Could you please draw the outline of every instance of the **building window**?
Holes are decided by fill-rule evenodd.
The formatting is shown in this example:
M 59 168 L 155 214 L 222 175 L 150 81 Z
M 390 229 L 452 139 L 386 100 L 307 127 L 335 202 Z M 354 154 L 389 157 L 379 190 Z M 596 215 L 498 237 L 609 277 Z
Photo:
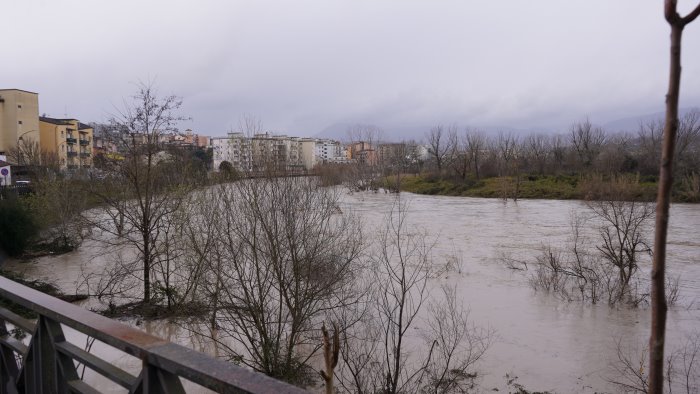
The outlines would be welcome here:
M 22 123 L 21 119 L 19 122 L 18 120 L 18 124 L 22 124 Z
M 19 108 L 17 109 L 19 109 L 23 108 L 22 107 L 21 103 L 20 105 L 19 103 L 17 107 Z

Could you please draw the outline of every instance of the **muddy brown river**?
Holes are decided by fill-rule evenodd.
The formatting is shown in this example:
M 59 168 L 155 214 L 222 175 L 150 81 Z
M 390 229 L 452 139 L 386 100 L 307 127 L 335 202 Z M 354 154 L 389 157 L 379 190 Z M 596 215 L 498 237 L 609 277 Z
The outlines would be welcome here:
M 610 365 L 616 358 L 616 342 L 622 338 L 624 344 L 645 346 L 649 334 L 650 308 L 583 304 L 579 302 L 567 302 L 549 294 L 533 291 L 528 283 L 527 272 L 507 268 L 500 259 L 503 254 L 525 261 L 537 254 L 543 243 L 562 245 L 570 234 L 571 211 L 586 212 L 586 205 L 580 201 L 530 200 L 504 203 L 496 199 L 430 196 L 403 193 L 401 199 L 409 203 L 409 220 L 413 226 L 421 227 L 436 240 L 433 257 L 437 265 L 456 252 L 461 258 L 461 273 L 454 270 L 431 280 L 432 289 L 444 282 L 456 284 L 460 298 L 471 310 L 470 318 L 474 324 L 496 330 L 496 339 L 478 367 L 483 393 L 495 388 L 507 392 L 505 375 L 518 377 L 517 382 L 532 390 L 548 390 L 560 393 L 615 392 L 608 379 L 613 378 Z M 676 204 L 672 206 L 668 253 L 670 276 L 680 276 L 680 302 L 669 311 L 667 330 L 669 349 L 680 345 L 688 336 L 700 330 L 700 205 Z M 11 262 L 6 267 L 25 272 L 28 276 L 54 280 L 66 291 L 73 292 L 83 264 L 100 265 L 99 251 L 89 240 L 78 251 L 60 256 L 42 258 L 27 264 Z M 389 194 L 356 193 L 343 196 L 342 210 L 355 210 L 362 218 L 368 231 L 379 223 L 392 206 L 394 196 Z M 200 350 L 214 352 L 211 347 L 172 324 L 165 322 L 141 323 L 140 328 Z M 97 344 L 95 349 L 128 369 L 138 369 L 138 363 Z M 649 264 L 646 260 L 641 267 L 641 278 L 648 278 Z M 653 235 L 650 222 L 645 234 L 650 241 Z

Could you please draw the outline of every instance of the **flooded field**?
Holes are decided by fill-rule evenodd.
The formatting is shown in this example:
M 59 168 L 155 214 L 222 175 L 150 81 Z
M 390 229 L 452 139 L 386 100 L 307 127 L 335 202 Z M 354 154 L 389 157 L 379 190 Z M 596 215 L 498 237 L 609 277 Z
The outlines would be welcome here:
M 455 284 L 460 297 L 470 309 L 473 323 L 496 330 L 495 341 L 478 367 L 484 392 L 495 388 L 504 389 L 506 374 L 519 377 L 517 381 L 530 390 L 549 390 L 561 393 L 578 392 L 611 392 L 609 364 L 616 359 L 616 343 L 622 337 L 626 343 L 644 346 L 649 338 L 649 307 L 631 308 L 624 306 L 609 307 L 605 303 L 594 305 L 563 301 L 549 294 L 534 292 L 528 284 L 528 271 L 511 270 L 500 261 L 504 254 L 526 260 L 537 254 L 543 244 L 562 245 L 570 234 L 571 211 L 585 212 L 586 205 L 580 201 L 526 200 L 505 203 L 495 199 L 426 196 L 404 193 L 400 196 L 409 206 L 409 221 L 413 228 L 423 228 L 436 242 L 432 253 L 435 264 L 441 264 L 451 255 L 459 255 L 461 262 L 461 272 L 453 270 L 430 281 L 433 289 L 446 282 Z M 671 276 L 680 275 L 681 299 L 669 312 L 668 325 L 669 347 L 677 346 L 687 336 L 700 329 L 700 243 L 696 234 L 700 226 L 700 205 L 673 205 L 669 241 L 668 262 Z M 96 245 L 88 241 L 77 251 L 61 256 L 40 258 L 34 263 L 21 264 L 11 261 L 6 268 L 25 272 L 29 276 L 56 281 L 66 292 L 73 292 L 84 265 L 99 266 L 104 259 Z M 390 211 L 395 195 L 357 193 L 344 196 L 341 209 L 354 211 L 361 216 L 367 231 L 372 231 Z M 200 350 L 215 351 L 177 326 L 164 322 L 140 323 L 140 328 Z M 646 279 L 649 268 L 645 260 L 641 275 Z M 120 362 L 125 365 L 133 364 L 133 360 Z M 649 227 L 647 239 L 653 235 Z

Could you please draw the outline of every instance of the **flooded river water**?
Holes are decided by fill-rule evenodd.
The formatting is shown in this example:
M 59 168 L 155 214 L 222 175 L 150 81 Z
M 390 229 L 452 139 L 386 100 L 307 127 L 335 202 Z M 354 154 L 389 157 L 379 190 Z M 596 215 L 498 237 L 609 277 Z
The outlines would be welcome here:
M 409 203 L 409 220 L 413 226 L 421 227 L 437 240 L 432 256 L 438 263 L 456 252 L 461 258 L 462 272 L 449 272 L 431 281 L 433 289 L 445 280 L 456 285 L 459 296 L 470 309 L 473 323 L 496 330 L 496 340 L 477 369 L 483 374 L 483 391 L 499 388 L 504 391 L 506 374 L 519 377 L 518 381 L 530 390 L 549 390 L 561 393 L 611 392 L 610 365 L 616 358 L 616 341 L 623 337 L 626 343 L 645 345 L 649 335 L 650 311 L 648 307 L 632 308 L 625 306 L 610 307 L 605 304 L 594 305 L 563 301 L 551 295 L 534 292 L 528 284 L 527 272 L 508 269 L 499 258 L 504 253 L 524 260 L 536 254 L 543 243 L 562 245 L 569 235 L 571 211 L 586 211 L 586 205 L 580 201 L 528 200 L 504 203 L 496 199 L 426 196 L 403 193 L 401 199 Z M 700 205 L 677 204 L 672 207 L 668 257 L 670 275 L 681 275 L 681 300 L 669 313 L 668 324 L 669 348 L 677 345 L 700 328 Z M 89 241 L 79 251 L 60 256 L 43 258 L 28 264 L 10 263 L 9 268 L 24 271 L 28 276 L 44 278 L 58 282 L 66 291 L 73 292 L 82 264 L 91 258 L 92 264 L 100 264 L 99 252 Z M 380 223 L 393 204 L 394 195 L 358 193 L 344 196 L 342 210 L 351 209 L 360 215 L 368 229 Z M 165 321 L 140 325 L 143 329 L 196 348 L 208 349 Z M 642 268 L 644 278 L 649 268 L 646 261 Z M 646 235 L 650 240 L 653 236 L 650 226 Z

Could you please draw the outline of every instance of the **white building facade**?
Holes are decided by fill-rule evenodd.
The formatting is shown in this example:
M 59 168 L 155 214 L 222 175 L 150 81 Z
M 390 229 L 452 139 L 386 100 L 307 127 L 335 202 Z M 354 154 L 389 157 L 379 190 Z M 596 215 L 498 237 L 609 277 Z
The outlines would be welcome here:
M 347 163 L 348 161 L 347 148 L 338 141 L 323 139 L 325 140 L 316 140 L 315 148 L 316 163 Z
M 269 133 L 262 133 L 249 137 L 239 132 L 233 132 L 224 137 L 216 137 L 212 138 L 214 169 L 219 172 L 222 162 L 229 162 L 235 170 L 243 172 L 260 172 L 270 170 L 300 173 L 312 170 L 317 162 L 315 149 L 317 140 L 308 138 L 292 137 L 284 135 L 273 135 Z

